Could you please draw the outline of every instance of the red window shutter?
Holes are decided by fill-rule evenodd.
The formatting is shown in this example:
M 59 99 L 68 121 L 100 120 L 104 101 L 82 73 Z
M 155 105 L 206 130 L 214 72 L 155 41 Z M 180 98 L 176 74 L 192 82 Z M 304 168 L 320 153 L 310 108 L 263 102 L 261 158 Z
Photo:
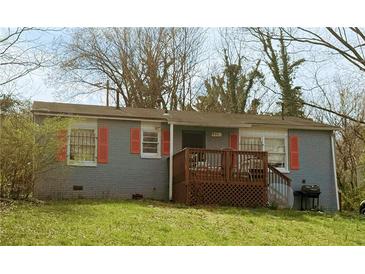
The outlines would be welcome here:
M 99 128 L 98 131 L 98 163 L 102 163 L 103 164 L 108 163 L 108 128 Z
M 230 142 L 229 147 L 234 150 L 238 150 L 238 134 L 236 133 L 231 133 L 230 138 Z M 237 166 L 237 156 L 236 154 L 232 154 L 231 164 L 233 168 Z
M 58 139 L 60 143 L 60 146 L 57 155 L 57 160 L 60 161 L 65 161 L 67 157 L 67 130 L 65 129 L 58 131 Z
M 229 147 L 235 150 L 238 150 L 238 134 L 236 133 L 231 133 L 230 138 L 230 142 Z
M 166 156 L 168 156 L 170 153 L 170 133 L 169 129 L 163 129 L 162 134 L 162 154 Z
M 138 154 L 140 153 L 141 141 L 141 132 L 140 128 L 131 128 L 130 131 L 130 152 L 133 154 Z
M 299 149 L 298 136 L 290 136 L 290 168 L 293 170 L 298 170 L 299 168 Z

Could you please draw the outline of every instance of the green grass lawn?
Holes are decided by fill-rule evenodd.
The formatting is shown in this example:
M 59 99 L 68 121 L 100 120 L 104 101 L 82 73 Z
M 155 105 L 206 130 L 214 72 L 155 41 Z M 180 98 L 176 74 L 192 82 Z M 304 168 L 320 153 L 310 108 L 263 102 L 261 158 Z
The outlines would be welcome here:
M 365 245 L 365 219 L 355 214 L 327 214 L 311 212 L 303 212 L 283 210 L 255 209 L 243 209 L 224 207 L 190 207 L 153 201 L 110 201 L 78 200 L 72 201 L 50 202 L 38 205 L 26 203 L 17 204 L 5 210 L 0 211 L 0 245 Z

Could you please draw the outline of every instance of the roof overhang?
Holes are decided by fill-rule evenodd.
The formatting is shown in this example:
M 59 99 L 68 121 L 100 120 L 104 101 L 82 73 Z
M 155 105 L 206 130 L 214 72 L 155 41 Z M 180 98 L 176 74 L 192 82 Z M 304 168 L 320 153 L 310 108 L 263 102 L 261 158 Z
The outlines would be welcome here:
M 94 118 L 101 119 L 117 120 L 138 121 L 146 121 L 163 122 L 167 122 L 167 121 L 163 119 L 149 118 L 129 117 L 117 116 L 105 116 L 89 114 L 73 113 L 69 113 L 47 112 L 36 110 L 32 111 L 34 115 L 47 116 L 59 117 L 63 117 L 72 118 L 70 117 L 77 118 L 89 118 L 96 119 Z
M 272 128 L 291 129 L 306 130 L 329 131 L 335 131 L 340 129 L 340 128 L 309 120 L 292 117 L 288 117 L 285 119 L 280 119 L 277 117 L 265 115 L 242 115 L 238 114 L 206 113 L 175 111 L 165 112 L 161 110 L 137 108 L 125 108 L 116 110 L 115 108 L 102 106 L 59 103 L 47 102 L 38 102 L 34 102 L 32 111 L 34 115 L 61 117 L 93 118 L 116 120 L 145 121 L 162 122 L 176 125 L 200 127 L 221 128 Z
M 256 123 L 248 124 L 222 124 L 212 123 L 214 124 L 208 123 L 200 123 L 186 122 L 169 120 L 167 124 L 171 124 L 181 126 L 207 127 L 218 128 L 272 128 L 289 129 L 308 130 L 328 131 L 332 131 L 339 130 L 339 128 L 333 127 L 319 127 L 303 126 L 289 125 L 267 124 L 254 124 Z
M 189 121 L 176 121 L 169 119 L 161 119 L 141 117 L 134 117 L 112 116 L 105 116 L 89 114 L 77 113 L 63 113 L 47 111 L 37 110 L 32 110 L 33 114 L 42 116 L 63 117 L 72 118 L 105 119 L 114 120 L 137 121 L 141 121 L 166 122 L 170 124 L 182 126 L 207 127 L 216 128 L 265 128 L 272 127 L 284 129 L 312 130 L 327 131 L 333 131 L 341 129 L 337 127 L 319 127 L 303 126 L 289 125 L 267 124 L 234 124 L 206 123 L 196 123 Z
M 187 126 L 204 127 L 208 127 L 219 128 L 217 127 L 224 128 L 251 128 L 252 126 L 252 124 L 231 124 L 207 123 L 196 123 L 188 121 L 184 122 L 185 121 L 178 121 L 168 120 L 168 124 L 170 124 L 182 126 Z
M 320 127 L 306 126 L 288 125 L 268 124 L 252 124 L 252 126 L 258 128 L 262 128 L 273 127 L 283 129 L 291 129 L 306 130 L 310 130 L 329 131 L 333 131 L 338 130 L 341 128 L 328 126 L 324 127 Z

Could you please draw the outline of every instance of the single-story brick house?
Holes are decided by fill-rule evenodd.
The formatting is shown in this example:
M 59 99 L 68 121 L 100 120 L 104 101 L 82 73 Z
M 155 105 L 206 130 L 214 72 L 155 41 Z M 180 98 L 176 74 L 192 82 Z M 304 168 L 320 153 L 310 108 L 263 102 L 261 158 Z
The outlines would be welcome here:
M 165 111 L 156 109 L 124 108 L 118 109 L 114 107 L 46 102 L 35 101 L 33 105 L 34 121 L 40 124 L 45 117 L 77 117 L 74 123 L 59 136 L 65 140 L 65 146 L 58 156 L 63 170 L 62 176 L 52 171 L 36 184 L 34 195 L 41 199 L 64 198 L 132 198 L 132 195 L 139 194 L 146 198 L 177 201 L 189 204 L 206 203 L 219 203 L 246 206 L 260 206 L 268 203 L 273 193 L 285 199 L 301 188 L 303 184 L 316 184 L 320 186 L 320 208 L 327 210 L 339 210 L 334 147 L 334 127 L 307 119 L 264 115 L 205 113 L 189 111 Z M 299 206 L 296 199 L 295 207 Z

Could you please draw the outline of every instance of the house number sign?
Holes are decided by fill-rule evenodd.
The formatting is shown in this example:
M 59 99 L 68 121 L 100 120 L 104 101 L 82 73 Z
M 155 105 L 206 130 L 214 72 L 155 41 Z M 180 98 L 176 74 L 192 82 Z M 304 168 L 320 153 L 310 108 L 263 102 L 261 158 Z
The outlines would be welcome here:
M 212 132 L 212 135 L 210 136 L 215 137 L 222 137 L 222 132 Z

